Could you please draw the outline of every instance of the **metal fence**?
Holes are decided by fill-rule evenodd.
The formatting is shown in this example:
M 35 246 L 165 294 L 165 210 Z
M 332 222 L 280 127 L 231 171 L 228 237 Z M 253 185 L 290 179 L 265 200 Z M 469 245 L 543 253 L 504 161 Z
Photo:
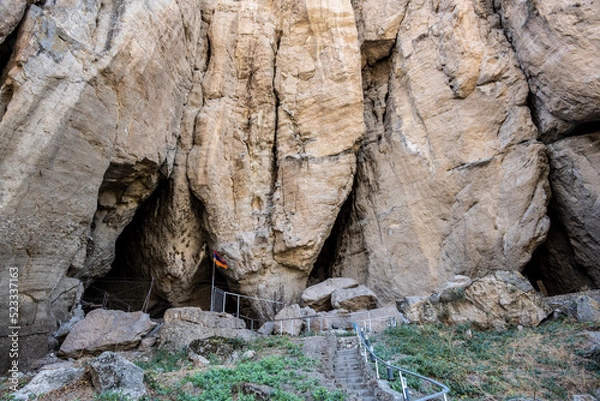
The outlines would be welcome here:
M 216 287 L 212 287 L 211 311 L 216 312 L 228 312 L 228 306 L 231 310 L 230 313 L 237 317 L 242 319 L 247 322 L 247 326 L 252 330 L 257 330 L 267 321 L 266 319 L 254 318 L 245 315 L 241 313 L 243 301 L 251 303 L 262 302 L 268 304 L 273 309 L 274 315 L 284 306 L 284 302 L 254 297 L 247 296 L 222 290 Z
M 365 334 L 364 330 L 356 323 L 354 323 L 354 329 L 359 339 L 359 347 L 365 359 L 365 363 L 372 363 L 378 379 L 381 379 L 380 368 L 384 369 L 386 374 L 385 378 L 390 382 L 394 382 L 398 379 L 402 390 L 402 394 L 405 401 L 411 401 L 409 389 L 406 380 L 406 375 L 414 377 L 427 383 L 437 390 L 435 393 L 417 398 L 412 401 L 423 401 L 437 399 L 441 399 L 447 401 L 447 395 L 450 390 L 447 386 L 432 379 L 391 364 L 389 361 L 385 361 L 374 353 L 373 348 Z

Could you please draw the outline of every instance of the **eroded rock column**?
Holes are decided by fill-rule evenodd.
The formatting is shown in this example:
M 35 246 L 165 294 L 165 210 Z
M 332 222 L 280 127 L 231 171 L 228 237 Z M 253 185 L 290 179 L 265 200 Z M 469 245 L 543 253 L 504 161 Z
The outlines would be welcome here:
M 355 167 L 355 148 L 364 131 L 360 69 L 360 55 L 353 10 L 349 1 L 334 0 L 325 2 L 308 1 L 244 2 L 218 2 L 209 31 L 211 58 L 203 85 L 206 102 L 198 117 L 194 146 L 188 160 L 188 175 L 193 190 L 207 210 L 207 231 L 211 233 L 210 243 L 230 262 L 231 268 L 224 272 L 239 291 L 271 299 L 276 294 L 287 302 L 296 301 L 340 208 L 350 189 Z
M 397 9 L 402 13 L 396 44 L 389 57 L 368 64 L 365 69 L 365 114 L 368 127 L 367 139 L 359 154 L 359 169 L 352 217 L 340 247 L 341 253 L 334 267 L 337 275 L 355 277 L 374 289 L 385 300 L 392 300 L 402 295 L 426 294 L 458 274 L 480 276 L 500 267 L 517 270 L 523 267 L 536 247 L 544 240 L 549 225 L 545 212 L 549 194 L 547 180 L 548 166 L 543 145 L 535 141 L 538 134 L 526 105 L 528 87 L 515 56 L 501 29 L 498 17 L 489 6 L 468 0 L 434 2 L 400 2 Z

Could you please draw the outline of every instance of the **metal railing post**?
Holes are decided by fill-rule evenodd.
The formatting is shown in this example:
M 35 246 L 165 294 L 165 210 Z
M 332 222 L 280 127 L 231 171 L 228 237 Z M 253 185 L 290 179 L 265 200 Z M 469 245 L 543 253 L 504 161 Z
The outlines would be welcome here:
M 387 380 L 391 382 L 395 380 L 394 374 L 391 365 L 390 366 L 391 361 L 388 361 L 388 364 L 386 365 L 387 375 Z
M 240 296 L 238 293 L 237 298 L 237 308 L 236 317 L 238 317 L 239 319 L 240 309 Z

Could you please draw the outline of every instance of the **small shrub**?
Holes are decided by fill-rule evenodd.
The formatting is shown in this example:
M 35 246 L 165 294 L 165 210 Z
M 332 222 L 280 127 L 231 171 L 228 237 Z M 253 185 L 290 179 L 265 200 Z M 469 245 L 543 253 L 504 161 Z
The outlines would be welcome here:
M 158 349 L 149 361 L 135 361 L 136 365 L 145 370 L 152 370 L 160 372 L 172 372 L 180 369 L 182 362 L 187 362 L 187 352 L 185 349 L 177 351 L 168 351 L 164 349 Z
M 94 401 L 133 401 L 132 398 L 119 392 L 115 391 L 108 391 L 97 395 L 94 399 Z

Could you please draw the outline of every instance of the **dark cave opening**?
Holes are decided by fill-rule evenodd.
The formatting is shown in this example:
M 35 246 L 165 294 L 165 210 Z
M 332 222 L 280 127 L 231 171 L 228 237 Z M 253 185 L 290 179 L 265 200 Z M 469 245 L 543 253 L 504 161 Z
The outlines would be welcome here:
M 595 121 L 590 121 L 582 123 L 576 126 L 572 129 L 564 134 L 563 137 L 567 137 L 580 136 L 595 133 L 600 133 L 600 120 Z
M 0 43 L 0 70 L 1 74 L 0 75 L 4 75 L 4 71 L 8 64 L 13 53 L 17 38 L 19 27 L 16 27 L 13 32 L 8 35 L 4 41 L 4 42 Z
M 87 288 L 82 298 L 82 303 L 87 310 L 102 307 L 108 309 L 118 309 L 128 311 L 144 311 L 154 318 L 161 318 L 168 308 L 178 306 L 197 306 L 210 311 L 211 298 L 212 266 L 210 256 L 198 256 L 198 269 L 192 277 L 181 278 L 172 275 L 165 269 L 170 260 L 168 255 L 172 255 L 173 237 L 165 238 L 179 228 L 170 215 L 164 211 L 171 200 L 172 181 L 162 180 L 150 196 L 138 207 L 132 220 L 122 231 L 115 243 L 115 256 L 109 272 L 102 277 L 96 278 Z M 230 291 L 225 276 L 215 269 L 215 286 L 225 291 Z M 200 217 L 204 211 L 199 201 L 193 199 L 193 207 Z M 189 288 L 189 294 L 185 294 L 181 287 Z M 194 235 L 204 236 L 202 231 Z M 186 295 L 190 296 L 183 300 Z
M 534 252 L 531 259 L 524 268 L 523 273 L 536 289 L 549 296 L 571 293 L 599 288 L 600 282 L 595 274 L 592 266 L 585 266 L 578 260 L 577 251 L 572 242 L 578 240 L 571 237 L 562 220 L 572 218 L 577 220 L 578 216 L 568 216 L 569 211 L 562 211 L 568 215 L 561 215 L 561 207 L 553 197 L 548 206 L 547 214 L 551 221 L 546 240 Z M 581 123 L 555 137 L 551 142 L 558 142 L 567 138 L 582 137 L 600 133 L 600 119 Z M 552 161 L 549 176 L 552 194 L 556 191 L 552 186 L 553 180 L 565 181 L 554 169 Z M 594 153 L 598 147 L 593 147 L 590 141 L 590 148 L 586 150 L 586 158 L 591 164 L 595 159 Z M 548 151 L 548 157 L 552 159 L 553 153 Z M 581 230 L 586 230 L 583 225 L 579 225 Z M 553 178 L 555 174 L 558 174 L 558 178 Z M 573 165 L 571 169 L 577 169 Z M 581 241 L 578 246 L 581 248 Z
M 568 234 L 562 223 L 552 199 L 547 213 L 551 220 L 551 224 L 546 239 L 534 252 L 530 260 L 524 268 L 522 273 L 531 283 L 535 289 L 547 296 L 551 296 L 577 292 L 595 288 L 594 280 L 588 274 L 585 268 L 578 263 L 575 257 L 575 252 L 569 240 Z
M 319 254 L 307 281 L 307 287 L 317 284 L 326 280 L 334 275 L 333 269 L 336 263 L 342 240 L 342 236 L 346 229 L 349 222 L 354 200 L 354 188 L 343 204 L 337 216 L 331 231 L 322 248 Z

